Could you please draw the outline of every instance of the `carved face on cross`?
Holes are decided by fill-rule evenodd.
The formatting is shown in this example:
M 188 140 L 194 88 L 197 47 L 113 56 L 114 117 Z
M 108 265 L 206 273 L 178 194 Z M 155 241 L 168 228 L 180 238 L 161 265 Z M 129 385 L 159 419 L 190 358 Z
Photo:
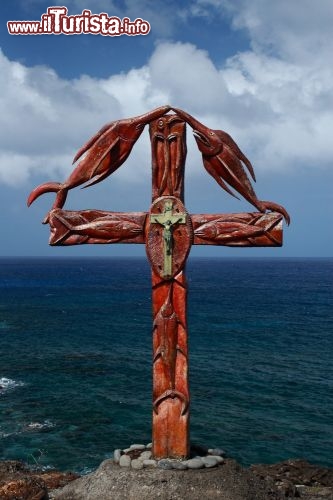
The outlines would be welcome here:
M 40 194 L 51 191 L 57 193 L 56 201 L 44 222 L 49 222 L 51 229 L 50 245 L 70 245 L 88 243 L 144 243 L 152 269 L 153 342 L 153 454 L 156 458 L 169 457 L 187 457 L 189 453 L 189 406 L 187 324 L 187 285 L 185 275 L 185 264 L 192 245 L 257 246 L 282 246 L 282 221 L 283 215 L 289 223 L 289 217 L 285 209 L 276 203 L 259 201 L 243 166 L 254 176 L 252 165 L 229 135 L 222 131 L 213 131 L 185 112 L 177 109 L 175 114 L 168 114 L 171 106 L 164 106 L 139 117 L 113 122 L 104 127 L 80 149 L 75 159 L 87 153 L 64 184 L 49 182 L 38 187 L 29 195 L 28 204 L 32 203 Z M 69 189 L 87 182 L 91 184 L 98 182 L 115 171 L 127 158 L 144 127 L 148 122 L 152 149 L 152 204 L 149 212 L 120 213 L 95 210 L 67 211 L 62 209 Z M 243 196 L 260 211 L 253 213 L 227 214 L 188 214 L 184 206 L 184 171 L 186 156 L 186 122 L 192 127 L 207 170 L 223 189 L 232 194 L 231 187 Z M 277 211 L 266 213 L 266 209 Z

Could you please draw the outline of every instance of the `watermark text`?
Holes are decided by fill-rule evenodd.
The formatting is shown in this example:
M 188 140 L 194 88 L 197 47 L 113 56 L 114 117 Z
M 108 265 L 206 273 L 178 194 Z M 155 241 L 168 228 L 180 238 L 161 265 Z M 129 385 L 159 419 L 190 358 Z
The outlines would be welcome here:
M 127 17 L 121 19 L 115 16 L 110 16 L 106 13 L 94 14 L 88 9 L 83 10 L 81 15 L 68 15 L 68 9 L 63 6 L 55 6 L 47 8 L 47 13 L 42 15 L 40 21 L 8 21 L 7 26 L 9 34 L 14 35 L 58 35 L 62 34 L 69 35 L 90 34 L 108 36 L 118 36 L 125 35 L 129 36 L 146 35 L 150 32 L 151 27 L 149 22 L 139 18 L 132 21 Z

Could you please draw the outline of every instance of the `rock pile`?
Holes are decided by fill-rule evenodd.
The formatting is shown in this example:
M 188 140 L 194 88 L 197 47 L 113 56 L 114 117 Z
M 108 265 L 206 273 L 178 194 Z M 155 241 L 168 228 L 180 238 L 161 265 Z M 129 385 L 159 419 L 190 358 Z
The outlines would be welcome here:
M 124 450 L 118 449 L 114 450 L 113 457 L 114 463 L 124 468 L 131 468 L 137 470 L 145 468 L 152 468 L 156 467 L 165 470 L 169 470 L 173 469 L 178 470 L 212 468 L 224 463 L 225 452 L 219 448 L 210 449 L 195 445 L 191 446 L 190 459 L 173 459 L 169 458 L 157 460 L 152 455 L 152 442 L 146 445 L 142 444 L 133 444 Z

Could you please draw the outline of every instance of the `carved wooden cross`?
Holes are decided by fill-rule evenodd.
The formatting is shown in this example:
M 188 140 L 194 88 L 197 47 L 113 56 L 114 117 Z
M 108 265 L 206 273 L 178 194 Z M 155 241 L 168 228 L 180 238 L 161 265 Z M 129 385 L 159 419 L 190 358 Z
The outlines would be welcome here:
M 80 150 L 77 156 L 88 153 L 64 184 L 48 183 L 36 188 L 29 197 L 29 204 L 42 193 L 49 191 L 57 191 L 57 199 L 46 219 L 51 228 L 50 245 L 69 245 L 93 243 L 144 243 L 152 269 L 153 341 L 153 454 L 155 458 L 170 457 L 187 457 L 189 453 L 189 406 L 187 320 L 187 285 L 185 277 L 185 264 L 192 245 L 256 246 L 282 246 L 282 214 L 288 219 L 288 214 L 278 204 L 258 201 L 241 163 L 244 162 L 251 172 L 252 166 L 229 136 L 221 131 L 210 131 L 182 110 L 176 110 L 176 114 L 166 114 L 170 108 L 166 106 L 135 119 L 119 121 L 106 126 Z M 84 182 L 98 180 L 113 172 L 127 157 L 133 145 L 141 131 L 138 126 L 150 122 L 150 135 L 152 150 L 152 204 L 149 212 L 124 213 L 95 210 L 67 211 L 62 209 L 68 190 Z M 261 211 L 254 213 L 226 214 L 188 214 L 184 206 L 184 170 L 186 155 L 186 122 L 192 126 L 207 170 L 226 189 L 225 180 Z M 280 211 L 265 213 L 266 208 Z M 127 150 L 122 141 L 124 137 L 127 141 Z M 124 130 L 130 131 L 126 139 Z M 115 156 L 115 144 L 118 148 Z

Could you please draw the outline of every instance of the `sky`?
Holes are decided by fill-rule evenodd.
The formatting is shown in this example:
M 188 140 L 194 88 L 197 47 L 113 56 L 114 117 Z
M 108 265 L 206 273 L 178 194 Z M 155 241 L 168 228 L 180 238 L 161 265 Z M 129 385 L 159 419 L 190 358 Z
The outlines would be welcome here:
M 1 0 L 0 20 L 0 256 L 130 256 L 145 255 L 143 245 L 87 245 L 55 248 L 48 245 L 49 230 L 41 222 L 54 200 L 53 192 L 40 197 L 29 209 L 26 205 L 27 196 L 35 186 L 47 181 L 63 182 L 72 171 L 72 160 L 77 150 L 104 124 L 117 119 L 132 117 L 168 103 L 189 112 L 211 128 L 228 131 L 253 164 L 257 179 L 255 190 L 259 199 L 277 202 L 286 207 L 291 217 L 291 226 L 284 226 L 284 244 L 282 248 L 252 248 L 198 247 L 191 249 L 194 256 L 261 257 L 333 257 L 332 217 L 333 213 L 333 138 L 333 63 L 333 4 L 331 0 L 278 0 L 198 0 L 178 2 L 174 0 L 69 0 L 59 4 L 67 6 L 69 15 L 79 15 L 84 9 L 132 20 L 139 18 L 148 21 L 152 27 L 148 35 L 114 37 L 88 34 L 72 35 L 9 35 L 6 21 L 21 20 L 39 20 L 52 4 L 41 0 Z M 84 190 L 78 188 L 70 191 L 65 208 L 76 210 L 92 208 L 115 211 L 149 211 L 151 196 L 151 161 L 148 131 L 144 131 L 127 162 L 116 172 L 101 183 Z M 185 187 L 185 206 L 190 213 L 216 213 L 256 211 L 247 201 L 231 198 L 207 173 L 189 127 Z

